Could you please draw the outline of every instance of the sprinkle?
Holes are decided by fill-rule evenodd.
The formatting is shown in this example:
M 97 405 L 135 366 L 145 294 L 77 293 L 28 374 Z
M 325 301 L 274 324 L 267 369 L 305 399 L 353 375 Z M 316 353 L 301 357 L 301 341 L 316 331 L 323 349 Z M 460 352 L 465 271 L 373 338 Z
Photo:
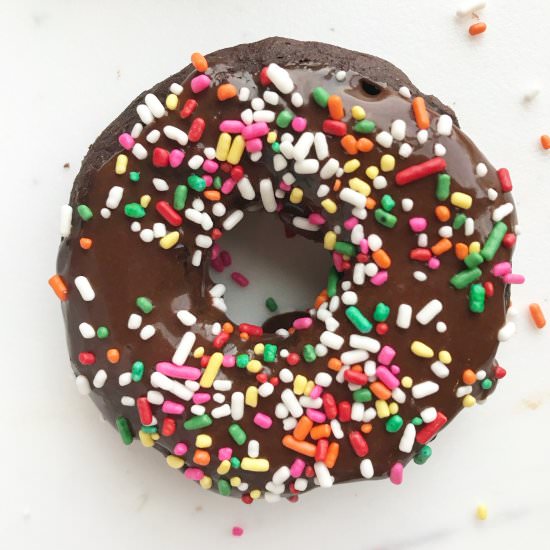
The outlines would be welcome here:
M 533 322 L 538 329 L 542 329 L 546 324 L 546 320 L 540 304 L 534 303 L 529 304 L 529 310 L 531 318 Z
M 422 325 L 426 325 L 430 322 L 442 311 L 443 307 L 442 302 L 436 299 L 434 299 L 429 302 L 418 312 L 416 316 L 416 320 Z
M 87 302 L 95 300 L 95 293 L 88 279 L 84 276 L 77 276 L 74 281 L 74 283 L 81 296 L 83 300 Z M 56 286 L 60 285 L 59 284 L 59 280 L 55 280 Z M 51 287 L 55 290 L 54 286 Z
M 417 125 L 420 129 L 428 129 L 430 126 L 430 119 L 429 114 L 427 110 L 425 101 L 423 97 L 415 97 L 412 102 L 412 106 L 416 121 Z
M 550 149 L 550 136 L 548 135 L 542 135 L 540 138 L 540 142 L 543 149 L 548 150 Z
M 483 521 L 487 519 L 488 515 L 488 510 L 486 505 L 485 504 L 481 504 L 476 507 L 476 518 Z
M 487 28 L 487 24 L 483 22 L 473 23 L 469 28 L 468 31 L 471 36 L 473 36 L 481 34 L 485 32 Z
M 399 306 L 397 315 L 396 324 L 399 328 L 406 329 L 410 327 L 412 315 L 412 307 L 409 305 L 404 303 Z
M 426 358 L 430 358 L 434 356 L 434 350 L 422 342 L 416 340 L 412 342 L 410 349 L 413 354 L 419 357 Z
M 427 161 L 409 167 L 397 173 L 395 177 L 395 181 L 397 185 L 405 185 L 441 171 L 445 170 L 446 166 L 446 161 L 440 157 L 435 157 Z
M 232 529 L 231 534 L 232 532 L 232 536 L 236 537 L 240 537 L 244 534 L 244 530 L 243 528 L 238 526 L 234 526 Z

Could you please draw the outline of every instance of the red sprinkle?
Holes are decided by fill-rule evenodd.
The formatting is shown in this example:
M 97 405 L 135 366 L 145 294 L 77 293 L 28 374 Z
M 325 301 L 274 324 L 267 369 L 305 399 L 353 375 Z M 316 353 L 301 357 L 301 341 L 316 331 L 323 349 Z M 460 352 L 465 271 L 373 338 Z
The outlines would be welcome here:
M 485 289 L 487 298 L 488 297 L 492 297 L 494 294 L 494 286 L 492 282 L 488 281 L 483 284 L 483 285 Z
M 226 332 L 221 332 L 221 333 L 217 335 L 213 341 L 213 346 L 217 349 L 219 349 L 223 347 L 228 341 L 229 340 L 230 334 Z
M 398 185 L 405 185 L 441 171 L 445 170 L 446 166 L 446 162 L 444 158 L 440 157 L 435 157 L 426 161 L 409 167 L 398 172 L 395 176 L 395 183 Z
M 331 120 L 332 119 L 327 119 L 323 121 L 322 128 L 323 132 L 327 134 L 342 137 L 348 133 L 347 128 L 347 124 L 341 121 Z
M 369 448 L 367 442 L 361 432 L 357 431 L 353 431 L 349 433 L 349 440 L 352 447 L 356 455 L 360 457 L 363 457 L 367 455 L 369 451 Z
M 316 448 L 315 456 L 315 460 L 316 462 L 320 461 L 324 461 L 327 455 L 329 444 L 328 440 L 323 438 L 323 439 L 318 440 Z
M 442 413 L 438 410 L 435 420 L 430 423 L 425 425 L 416 435 L 416 441 L 423 445 L 430 441 L 433 437 L 447 422 L 447 417 Z
M 363 372 L 359 372 L 349 369 L 344 372 L 344 379 L 350 383 L 360 385 L 362 386 L 368 383 L 368 376 Z
M 338 414 L 338 408 L 335 399 L 332 394 L 326 392 L 322 394 L 323 407 L 324 411 L 328 419 L 331 420 L 336 418 Z
M 268 86 L 271 82 L 267 74 L 268 67 L 266 66 L 261 69 L 260 76 L 260 82 L 264 87 Z
M 95 363 L 96 357 L 95 359 L 95 354 L 91 352 L 82 352 L 78 354 L 79 362 L 83 365 L 91 365 Z
M 176 428 L 176 423 L 174 419 L 168 417 L 163 420 L 161 431 L 161 435 L 168 437 L 172 436 L 175 432 Z
M 515 245 L 516 241 L 516 235 L 512 233 L 506 233 L 503 239 L 502 243 L 504 247 L 509 249 L 513 247 Z
M 244 275 L 239 272 L 231 272 L 231 277 L 238 285 L 242 287 L 246 287 L 249 285 L 249 281 Z
M 388 324 L 383 322 L 381 322 L 376 324 L 375 329 L 376 333 L 381 336 L 386 334 L 388 332 L 389 328 Z
M 185 103 L 183 107 L 180 112 L 180 117 L 182 118 L 186 118 L 190 116 L 194 111 L 198 105 L 197 101 L 193 99 L 188 99 Z
M 157 211 L 167 222 L 173 226 L 178 226 L 182 224 L 183 220 L 177 211 L 175 211 L 171 205 L 166 201 L 158 201 L 155 206 Z
M 263 333 L 263 329 L 259 326 L 246 323 L 241 323 L 239 326 L 239 332 L 244 332 L 250 335 L 251 336 L 261 336 Z
M 342 401 L 338 403 L 338 420 L 341 422 L 349 422 L 351 419 L 351 404 L 347 401 Z
M 202 118 L 198 117 L 193 120 L 193 121 L 190 127 L 188 134 L 189 141 L 194 142 L 198 142 L 201 138 L 206 126 L 205 122 Z
M 430 249 L 424 248 L 415 248 L 417 249 L 412 249 L 409 254 L 410 259 L 418 261 L 423 261 L 421 262 L 429 261 L 432 256 L 432 253 Z
M 169 164 L 169 151 L 163 148 L 155 147 L 153 151 L 152 162 L 154 167 L 167 167 Z
M 513 188 L 511 179 L 509 171 L 505 168 L 500 168 L 497 172 L 501 186 L 502 192 L 510 192 Z
M 498 365 L 494 367 L 494 374 L 497 379 L 501 379 L 505 377 L 507 373 L 507 371 L 499 365 Z
M 136 399 L 136 403 L 140 420 L 143 425 L 149 425 L 152 423 L 153 417 L 151 408 L 149 402 L 146 397 L 140 397 Z

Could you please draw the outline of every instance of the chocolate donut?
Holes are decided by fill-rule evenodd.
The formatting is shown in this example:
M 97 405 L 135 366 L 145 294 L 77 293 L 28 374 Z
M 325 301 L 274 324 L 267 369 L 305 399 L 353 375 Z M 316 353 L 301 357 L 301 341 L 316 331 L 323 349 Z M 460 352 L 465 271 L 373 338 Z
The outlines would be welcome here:
M 159 449 L 170 466 L 207 489 L 248 502 L 263 497 L 271 501 L 345 481 L 388 477 L 399 485 L 406 462 L 424 463 L 432 453 L 428 444 L 462 409 L 486 398 L 506 371 L 494 360 L 498 344 L 514 331 L 506 317 L 509 284 L 517 280 L 509 264 L 515 242 L 515 216 L 509 172 L 495 169 L 462 132 L 452 110 L 433 97 L 421 94 L 401 71 L 382 59 L 320 43 L 271 38 L 193 57 L 193 63 L 140 96 L 98 137 L 85 158 L 67 205 L 63 206 L 57 274 L 49 281 L 62 302 L 71 363 L 79 390 L 89 395 L 128 445 L 138 437 L 144 446 Z M 316 243 L 331 255 L 332 267 L 312 309 L 300 316 L 262 326 L 233 323 L 226 312 L 224 286 L 212 282 L 208 269 L 220 251 L 216 241 L 256 207 L 278 217 L 289 230 Z

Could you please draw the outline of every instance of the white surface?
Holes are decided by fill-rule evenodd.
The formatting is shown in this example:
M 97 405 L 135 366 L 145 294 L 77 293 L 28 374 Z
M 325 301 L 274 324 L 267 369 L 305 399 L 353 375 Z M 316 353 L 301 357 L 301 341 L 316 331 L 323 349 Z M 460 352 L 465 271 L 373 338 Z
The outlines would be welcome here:
M 548 69 L 549 1 L 491 0 L 482 18 L 490 25 L 486 35 L 472 39 L 467 35 L 468 19 L 460 21 L 453 16 L 459 2 L 435 0 L 325 1 L 202 0 L 46 1 L 0 0 L 0 58 L 3 70 L 0 146 L 3 162 L 0 203 L 2 258 L 2 402 L 0 544 L 5 549 L 194 548 L 330 548 L 396 550 L 400 549 L 515 548 L 528 542 L 532 548 L 546 548 L 550 482 L 548 477 L 550 390 L 548 331 L 535 332 L 525 312 L 529 301 L 541 301 L 550 315 L 548 280 L 549 236 L 548 217 L 550 154 L 539 149 L 538 136 L 550 132 L 550 75 Z M 523 232 L 515 262 L 516 270 L 528 275 L 528 284 L 515 290 L 513 301 L 519 312 L 517 337 L 501 347 L 500 360 L 510 373 L 486 405 L 467 410 L 433 445 L 434 454 L 427 465 L 407 467 L 404 486 L 375 482 L 336 487 L 329 494 L 319 489 L 296 504 L 246 506 L 205 492 L 163 465 L 160 455 L 138 445 L 123 447 L 116 432 L 100 421 L 92 403 L 77 394 L 68 364 L 59 305 L 45 282 L 55 270 L 59 207 L 66 199 L 83 154 L 100 130 L 139 92 L 187 64 L 191 51 L 207 51 L 275 34 L 328 41 L 383 56 L 403 68 L 422 90 L 434 93 L 455 107 L 464 128 L 497 166 L 508 165 L 513 176 Z M 538 82 L 543 91 L 530 105 L 522 104 L 522 95 Z M 483 523 L 473 518 L 477 503 L 487 503 L 490 518 Z M 233 540 L 229 531 L 235 523 L 245 527 L 244 537 Z

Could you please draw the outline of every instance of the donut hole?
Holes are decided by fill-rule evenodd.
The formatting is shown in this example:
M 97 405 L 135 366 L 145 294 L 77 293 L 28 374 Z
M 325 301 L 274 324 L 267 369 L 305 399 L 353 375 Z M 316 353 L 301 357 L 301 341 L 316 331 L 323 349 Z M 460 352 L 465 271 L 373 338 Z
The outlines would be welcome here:
M 232 230 L 225 233 L 217 242 L 222 250 L 230 253 L 231 263 L 221 273 L 210 267 L 210 277 L 216 283 L 223 283 L 227 289 L 224 296 L 225 302 L 228 308 L 227 315 L 234 324 L 246 322 L 261 325 L 270 320 L 263 329 L 267 332 L 273 332 L 278 328 L 289 326 L 293 319 L 312 307 L 316 297 L 322 289 L 326 287 L 327 278 L 331 265 L 331 256 L 323 247 L 322 243 L 316 243 L 299 235 L 288 238 L 285 232 L 285 227 L 277 215 L 273 215 L 262 212 L 248 212 L 243 220 Z M 250 282 L 248 286 L 242 287 L 233 280 L 232 275 L 236 272 L 244 275 Z M 277 311 L 271 312 L 266 305 L 266 299 L 272 297 L 278 305 Z
M 382 91 L 382 87 L 376 83 L 366 78 L 361 78 L 360 82 L 362 90 L 366 94 L 370 96 L 375 96 L 379 95 Z

